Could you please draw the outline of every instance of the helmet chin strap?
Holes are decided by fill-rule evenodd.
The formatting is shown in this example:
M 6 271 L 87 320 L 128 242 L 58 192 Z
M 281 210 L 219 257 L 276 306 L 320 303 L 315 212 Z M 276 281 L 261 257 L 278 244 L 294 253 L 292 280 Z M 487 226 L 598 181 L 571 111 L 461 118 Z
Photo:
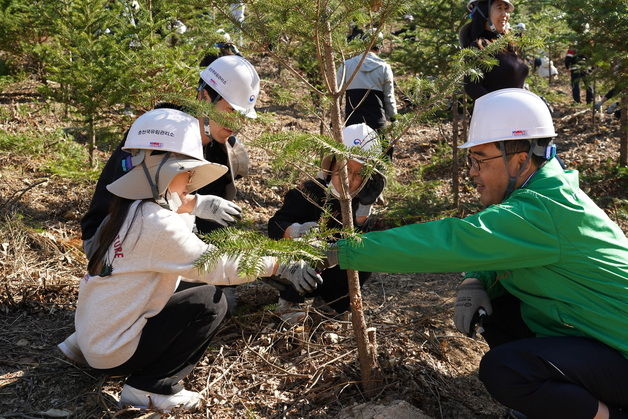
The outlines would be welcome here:
M 489 25 L 489 30 L 494 33 L 498 34 L 498 36 L 502 36 L 501 35 L 496 29 L 490 18 L 490 12 L 492 4 L 492 0 L 488 0 L 488 12 L 489 16 L 485 15 L 479 7 L 479 2 L 477 2 L 474 9 L 471 13 L 472 17 L 474 13 L 479 12 L 482 17 L 486 19 Z
M 505 166 L 507 172 L 509 177 L 507 187 L 502 200 L 503 201 L 509 198 L 516 188 L 516 184 L 517 180 L 521 174 L 525 171 L 530 160 L 534 150 L 537 145 L 536 140 L 532 140 L 530 146 L 526 159 L 519 169 L 515 176 L 510 175 L 508 164 L 508 158 L 505 150 L 504 141 L 499 141 L 499 146 Z
M 203 117 L 203 123 L 204 133 L 209 137 L 212 142 L 216 140 L 211 136 L 210 123 L 210 119 L 207 117 Z M 211 105 L 215 105 L 222 99 L 221 95 L 217 93 L 215 97 L 211 100 Z M 207 84 L 205 81 L 202 81 L 197 89 L 198 93 L 204 91 Z
M 159 182 L 159 177 L 160 171 L 162 167 L 170 157 L 171 153 L 167 151 L 162 159 L 157 169 L 155 177 L 155 182 L 153 182 L 147 167 L 145 161 L 142 161 L 141 165 L 145 174 L 147 180 L 150 186 L 153 197 L 153 199 L 157 204 L 166 209 L 170 209 L 167 201 L 164 196 L 160 196 L 158 188 Z

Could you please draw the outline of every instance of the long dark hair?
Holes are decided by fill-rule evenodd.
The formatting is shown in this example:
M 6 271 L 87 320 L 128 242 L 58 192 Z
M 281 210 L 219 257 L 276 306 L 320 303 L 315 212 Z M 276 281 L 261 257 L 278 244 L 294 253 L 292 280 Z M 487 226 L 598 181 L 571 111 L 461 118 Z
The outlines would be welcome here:
M 495 40 L 501 35 L 486 29 L 486 24 L 488 23 L 490 14 L 489 1 L 480 1 L 476 4 L 477 10 L 475 10 L 472 15 L 472 21 L 464 25 L 460 28 L 459 38 L 462 48 L 475 47 L 479 49 L 483 49 Z M 505 50 L 516 55 L 518 54 L 518 48 L 510 42 Z
M 121 228 L 128 214 L 130 208 L 135 200 L 122 198 L 114 195 L 110 205 L 108 216 L 104 221 L 97 237 L 96 249 L 90 258 L 88 264 L 88 273 L 93 276 L 97 275 L 106 276 L 110 274 L 107 270 L 107 264 L 105 258 L 110 247 L 118 235 Z M 129 226 L 133 223 L 143 202 L 138 205 Z M 127 235 L 119 240 L 123 242 Z

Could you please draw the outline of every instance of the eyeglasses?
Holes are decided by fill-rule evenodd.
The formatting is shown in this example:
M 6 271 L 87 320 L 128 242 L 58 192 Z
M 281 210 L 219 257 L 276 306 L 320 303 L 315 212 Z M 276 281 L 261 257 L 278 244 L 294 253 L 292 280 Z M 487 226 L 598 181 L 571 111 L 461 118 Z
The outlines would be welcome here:
M 499 158 L 503 157 L 502 156 L 501 154 L 496 156 L 486 158 L 482 159 L 478 159 L 474 157 L 473 158 L 471 154 L 467 154 L 467 163 L 469 170 L 475 170 L 479 172 L 480 172 L 481 168 L 481 163 L 483 163 L 487 161 Z M 518 153 L 519 152 L 509 152 L 511 153 L 506 153 L 506 156 Z

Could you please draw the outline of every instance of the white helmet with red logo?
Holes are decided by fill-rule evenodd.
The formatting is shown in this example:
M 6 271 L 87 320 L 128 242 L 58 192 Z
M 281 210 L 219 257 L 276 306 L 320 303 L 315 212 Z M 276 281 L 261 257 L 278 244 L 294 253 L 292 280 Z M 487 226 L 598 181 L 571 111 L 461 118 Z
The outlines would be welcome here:
M 528 140 L 555 137 L 556 134 L 550 112 L 544 101 L 537 95 L 527 90 L 518 88 L 508 88 L 491 92 L 481 97 L 476 100 L 468 134 L 468 140 L 459 148 L 468 148 L 479 145 L 484 144 L 509 140 Z
M 200 76 L 204 83 L 213 89 L 237 111 L 250 118 L 256 118 L 257 114 L 254 108 L 260 91 L 260 79 L 253 65 L 245 59 L 236 55 L 221 56 L 215 60 L 206 68 L 200 72 Z
M 168 108 L 161 108 L 149 111 L 137 118 L 131 126 L 122 149 L 127 151 L 136 150 L 156 150 L 173 152 L 199 159 L 204 159 L 198 119 L 184 112 Z

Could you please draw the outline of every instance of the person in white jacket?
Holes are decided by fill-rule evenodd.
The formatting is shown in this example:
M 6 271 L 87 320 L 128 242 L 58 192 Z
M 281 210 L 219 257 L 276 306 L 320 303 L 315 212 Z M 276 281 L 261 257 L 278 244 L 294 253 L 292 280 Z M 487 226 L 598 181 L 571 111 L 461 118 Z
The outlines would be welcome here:
M 115 196 L 88 264 L 88 272 L 81 281 L 75 317 L 76 332 L 63 343 L 75 345 L 90 366 L 108 375 L 129 375 L 120 396 L 120 405 L 167 410 L 179 405 L 187 409 L 197 408 L 202 395 L 184 389 L 179 382 L 190 373 L 200 359 L 227 312 L 227 303 L 223 293 L 216 285 L 236 285 L 252 281 L 256 278 L 276 275 L 288 281 L 301 292 L 311 292 L 323 281 L 315 270 L 302 262 L 280 265 L 275 257 L 262 257 L 260 271 L 257 276 L 243 277 L 238 272 L 239 258 L 222 257 L 215 265 L 198 267 L 196 262 L 212 245 L 202 241 L 192 231 L 194 217 L 190 214 L 196 206 L 196 196 L 193 192 L 223 175 L 227 170 L 226 166 L 203 160 L 198 119 L 179 111 L 175 111 L 153 121 L 153 127 L 145 129 L 148 143 L 160 142 L 165 151 L 146 149 L 144 159 L 124 175 L 106 187 Z M 178 287 L 183 279 L 189 284 L 185 287 Z M 172 151 L 179 144 L 179 153 Z
M 357 55 L 347 60 L 338 68 L 336 77 L 338 86 L 343 86 L 348 84 L 345 96 L 345 114 L 346 126 L 355 124 L 364 123 L 376 131 L 384 127 L 387 121 L 394 121 L 397 114 L 393 73 L 390 65 L 383 59 L 378 56 L 381 41 L 383 37 L 379 32 L 377 40 L 368 52 Z M 373 36 L 373 31 L 369 31 L 364 36 L 369 38 L 365 41 L 370 43 L 370 37 Z M 357 74 L 353 75 L 358 67 Z

